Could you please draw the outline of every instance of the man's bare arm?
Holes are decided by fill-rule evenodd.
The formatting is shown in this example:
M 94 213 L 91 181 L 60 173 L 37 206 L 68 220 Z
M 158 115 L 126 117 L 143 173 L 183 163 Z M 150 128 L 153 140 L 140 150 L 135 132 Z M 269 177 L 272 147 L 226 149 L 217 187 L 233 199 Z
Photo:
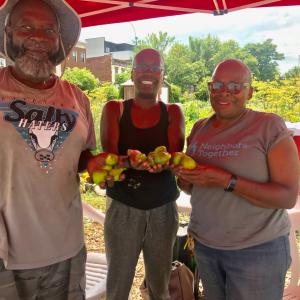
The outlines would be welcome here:
M 184 116 L 180 106 L 179 106 L 175 104 L 169 104 L 168 107 L 169 122 L 168 133 L 169 152 L 174 152 L 181 151 L 183 150 L 185 135 L 185 129 Z
M 119 122 L 121 114 L 121 110 L 123 103 L 120 101 L 116 101 L 112 100 L 112 101 L 107 102 L 103 109 L 101 118 L 100 129 L 100 136 L 102 147 L 104 151 L 113 153 L 118 154 L 119 130 Z
M 79 159 L 78 168 L 78 172 L 82 172 L 86 170 L 87 168 L 87 164 L 90 158 L 91 159 L 93 157 L 92 153 L 88 150 L 86 150 L 82 152 Z

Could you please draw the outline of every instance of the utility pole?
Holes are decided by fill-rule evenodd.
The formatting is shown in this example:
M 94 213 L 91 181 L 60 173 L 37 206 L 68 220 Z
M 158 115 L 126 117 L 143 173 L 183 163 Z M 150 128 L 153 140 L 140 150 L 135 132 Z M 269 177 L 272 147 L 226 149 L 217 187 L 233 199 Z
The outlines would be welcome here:
M 298 88 L 299 91 L 300 89 L 300 55 L 298 55 L 298 69 L 297 71 L 298 75 L 298 79 L 296 84 Z M 300 104 L 299 106 L 299 116 L 300 114 Z M 300 103 L 300 98 L 299 101 Z
M 134 34 L 134 38 L 135 46 L 137 46 L 137 38 L 136 31 L 134 25 L 130 22 L 128 22 L 131 26 L 133 30 Z M 300 60 L 300 56 L 299 54 L 299 58 Z
M 298 55 L 298 75 L 300 75 L 300 70 L 299 72 L 300 68 L 300 55 Z

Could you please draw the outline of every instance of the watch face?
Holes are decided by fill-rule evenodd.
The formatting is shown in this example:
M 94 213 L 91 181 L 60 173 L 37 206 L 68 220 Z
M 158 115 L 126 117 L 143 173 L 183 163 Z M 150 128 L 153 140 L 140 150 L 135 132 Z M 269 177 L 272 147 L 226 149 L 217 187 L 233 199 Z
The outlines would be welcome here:
M 224 191 L 231 192 L 233 191 L 236 185 L 237 181 L 237 177 L 236 175 L 232 175 L 228 185 L 224 190 Z

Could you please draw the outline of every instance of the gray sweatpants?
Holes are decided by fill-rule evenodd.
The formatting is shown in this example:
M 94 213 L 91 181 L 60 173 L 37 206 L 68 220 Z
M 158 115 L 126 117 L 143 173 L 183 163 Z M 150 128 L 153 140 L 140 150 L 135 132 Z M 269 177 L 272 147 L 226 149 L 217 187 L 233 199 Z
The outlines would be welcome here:
M 4 268 L 3 262 L 0 258 L 0 300 L 85 300 L 85 273 L 86 249 L 85 247 L 74 257 L 66 260 L 49 266 L 39 268 L 24 270 L 8 270 Z
M 106 214 L 104 230 L 106 251 L 108 264 L 107 291 L 107 300 L 127 300 L 129 295 L 135 272 L 136 267 L 140 252 L 143 251 L 146 278 L 146 282 L 149 294 L 151 300 L 165 300 L 169 299 L 168 285 L 170 276 L 174 244 L 178 227 L 178 214 L 175 201 L 168 203 L 160 207 L 149 210 L 141 210 L 130 207 L 112 199 L 111 204 Z

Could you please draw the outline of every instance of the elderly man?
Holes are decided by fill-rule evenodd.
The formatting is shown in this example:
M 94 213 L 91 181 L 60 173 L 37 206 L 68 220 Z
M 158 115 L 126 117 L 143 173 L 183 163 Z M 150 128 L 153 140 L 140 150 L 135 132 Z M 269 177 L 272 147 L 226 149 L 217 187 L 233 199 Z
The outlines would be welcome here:
M 125 180 L 121 182 L 116 182 L 112 188 L 107 188 L 107 195 L 113 199 L 106 215 L 105 222 L 105 241 L 108 263 L 107 300 L 124 300 L 128 298 L 140 252 L 143 251 L 146 275 L 146 282 L 151 300 L 169 300 L 168 284 L 170 275 L 172 258 L 172 250 L 178 226 L 178 217 L 175 201 L 179 194 L 176 185 L 175 179 L 170 170 L 166 170 L 159 168 L 149 172 L 132 160 L 131 165 L 134 169 L 128 169 L 125 173 Z M 157 50 L 149 49 L 144 49 L 137 54 L 133 62 L 132 77 L 135 88 L 135 94 L 134 99 L 123 101 L 111 101 L 107 103 L 103 110 L 101 125 L 101 140 L 104 150 L 125 156 L 128 149 L 136 149 L 146 154 L 152 151 L 158 146 L 166 146 L 169 152 L 182 150 L 184 142 L 184 119 L 180 107 L 174 104 L 165 104 L 158 100 L 159 93 L 163 80 L 164 67 L 162 58 Z
M 208 85 L 211 105 L 215 113 L 209 118 L 200 120 L 195 124 L 189 137 L 187 152 L 200 164 L 195 170 L 178 170 L 180 187 L 191 194 L 192 211 L 189 231 L 196 241 L 195 245 L 197 262 L 206 300 L 282 300 L 285 276 L 290 263 L 289 241 L 288 237 L 290 226 L 286 209 L 293 207 L 296 201 L 299 185 L 299 164 L 296 147 L 282 119 L 274 114 L 255 111 L 246 108 L 247 101 L 251 98 L 253 90 L 251 86 L 251 72 L 245 64 L 238 60 L 231 59 L 221 62 L 216 68 Z
M 85 168 L 87 159 L 90 155 L 88 150 L 95 147 L 95 139 L 91 113 L 88 100 L 84 94 L 76 87 L 67 82 L 63 81 L 53 74 L 54 67 L 64 60 L 76 43 L 80 32 L 80 21 L 77 15 L 64 1 L 56 0 L 8 0 L 0 10 L 0 50 L 13 62 L 12 66 L 0 70 L 0 169 L 1 173 L 0 192 L 0 299 L 10 300 L 25 299 L 73 300 L 84 299 L 84 280 L 85 258 L 81 203 L 78 182 L 78 171 Z

